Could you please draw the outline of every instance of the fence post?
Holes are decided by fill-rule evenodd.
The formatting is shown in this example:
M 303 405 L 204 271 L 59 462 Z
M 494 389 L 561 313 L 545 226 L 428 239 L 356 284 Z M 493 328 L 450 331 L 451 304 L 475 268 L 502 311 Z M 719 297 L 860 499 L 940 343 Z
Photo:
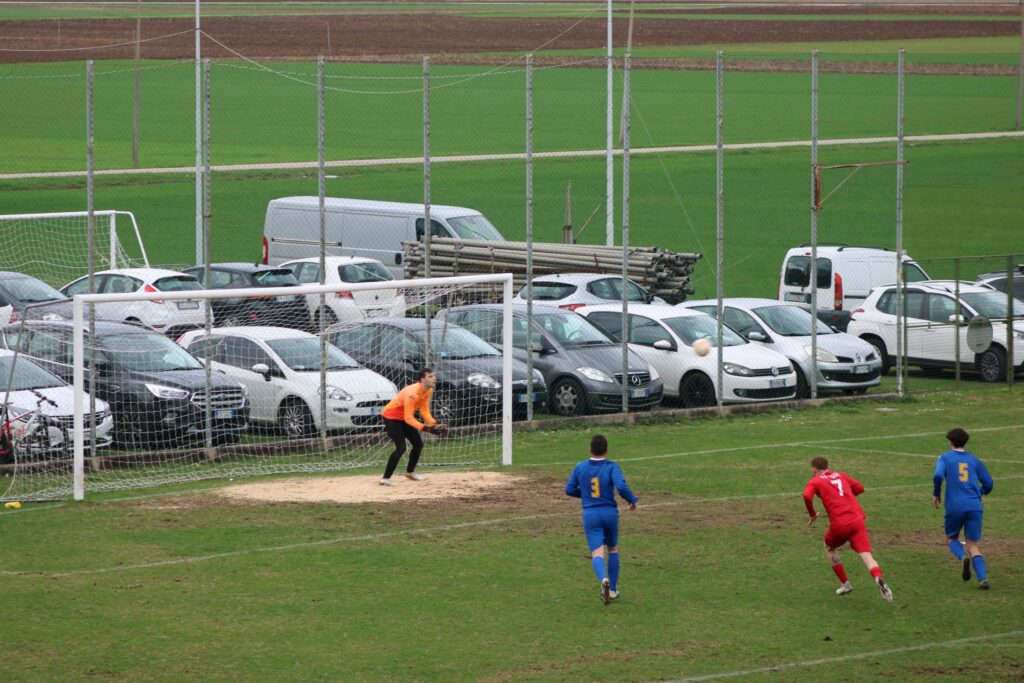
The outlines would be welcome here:
M 318 204 L 319 272 L 318 283 L 323 286 L 326 281 L 325 169 L 325 144 L 324 55 L 318 55 L 317 62 L 317 142 L 318 164 Z M 326 321 L 327 317 L 326 304 L 326 295 L 322 292 L 319 296 L 318 319 L 320 354 L 319 393 L 320 435 L 325 451 L 327 448 L 327 367 L 328 363 L 327 352 Z
M 1007 350 L 1006 359 L 1006 373 L 1008 389 L 1012 390 L 1014 379 L 1014 360 L 1013 351 L 1014 331 L 1013 327 L 1014 307 L 1014 292 L 1013 263 L 1014 259 L 1012 254 L 1007 254 L 1007 306 L 1006 339 L 1005 341 Z
M 628 345 L 630 334 L 628 315 L 628 303 L 627 286 L 629 266 L 629 210 L 630 206 L 629 187 L 630 139 L 631 58 L 628 53 L 624 59 L 624 78 L 622 130 L 623 162 L 622 251 L 622 281 L 621 285 L 622 299 L 622 413 L 629 413 L 629 349 Z
M 955 373 L 955 390 L 960 392 L 961 386 L 961 368 L 960 319 L 961 314 L 960 297 L 960 276 L 961 270 L 960 257 L 954 257 L 954 300 L 955 304 L 954 343 Z
M 424 56 L 422 61 L 423 77 L 423 165 L 424 209 L 424 278 L 431 278 L 431 187 L 430 164 L 430 81 L 429 56 Z M 426 326 L 426 347 L 424 355 L 426 365 L 431 365 L 432 347 L 430 301 L 424 301 Z
M 897 157 L 896 174 L 897 178 L 896 199 L 896 243 L 897 261 L 896 265 L 897 299 L 897 318 L 896 335 L 897 341 L 896 356 L 897 394 L 904 397 L 903 373 L 903 360 L 904 340 L 901 330 L 905 320 L 900 314 L 903 310 L 902 299 L 904 293 L 902 284 L 905 274 L 903 264 L 903 171 L 904 138 L 905 52 L 902 47 L 898 53 L 897 94 Z
M 817 243 L 818 237 L 817 227 L 819 210 L 816 194 L 819 184 L 817 178 L 819 173 L 818 164 L 818 115 L 819 93 L 818 70 L 818 50 L 813 48 L 811 62 L 811 76 L 812 86 L 811 109 L 811 165 L 812 169 L 811 180 L 812 187 L 811 234 L 811 256 L 809 277 L 811 286 L 811 377 L 806 378 L 811 398 L 817 398 L 816 378 L 817 374 L 817 327 L 818 303 Z
M 204 76 L 202 125 L 203 131 L 203 226 L 203 252 L 204 266 L 209 262 L 211 253 L 211 203 L 212 199 L 210 166 L 211 128 L 211 80 L 210 63 L 207 58 L 203 63 L 203 72 Z M 204 364 L 205 372 L 205 404 L 204 408 L 205 442 L 208 457 L 215 457 L 212 429 L 212 375 L 211 360 L 209 356 Z M 207 301 L 207 309 L 212 304 Z
M 1021 40 L 1020 53 L 1018 67 L 1018 76 L 1016 105 L 1015 128 L 1019 131 L 1022 127 L 1022 103 L 1024 103 L 1024 0 L 1019 0 L 1021 11 Z
M 86 100 L 87 120 L 87 245 L 88 253 L 87 257 L 89 284 L 89 293 L 95 293 L 96 250 L 95 245 L 95 161 L 94 157 L 95 139 L 94 122 L 95 118 L 94 103 L 95 90 L 94 85 L 94 60 L 87 60 L 87 96 Z M 96 448 L 95 400 L 95 345 L 91 345 L 89 359 L 89 419 L 88 428 L 90 436 L 90 457 L 94 457 Z M 94 338 L 95 328 L 95 304 L 89 304 L 89 328 L 90 338 Z
M 723 95 L 723 51 L 718 50 L 716 54 L 716 288 L 717 310 L 717 359 L 716 363 L 717 383 L 716 402 L 720 408 L 723 403 L 724 391 L 723 386 L 724 382 L 722 352 L 724 337 L 724 170 L 724 118 Z
M 527 389 L 526 410 L 527 420 L 533 420 L 533 347 L 532 343 L 533 299 L 533 170 L 533 54 L 526 54 L 526 277 L 527 299 L 527 332 L 526 337 Z

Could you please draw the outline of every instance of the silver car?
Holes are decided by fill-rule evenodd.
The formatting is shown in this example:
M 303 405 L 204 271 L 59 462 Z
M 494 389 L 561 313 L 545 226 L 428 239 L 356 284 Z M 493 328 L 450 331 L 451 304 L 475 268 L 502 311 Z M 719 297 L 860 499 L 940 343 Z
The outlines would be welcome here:
M 817 353 L 818 369 L 816 380 L 818 390 L 841 390 L 847 393 L 863 393 L 870 387 L 880 385 L 882 361 L 873 346 L 855 336 L 834 330 L 815 318 L 802 306 L 770 299 L 750 298 L 725 298 L 724 302 L 724 322 L 747 339 L 783 354 L 792 362 L 797 371 L 797 398 L 807 398 L 810 394 L 810 387 L 806 378 L 812 374 L 811 349 L 811 323 L 817 324 Z M 714 316 L 718 312 L 716 299 L 682 302 L 678 307 L 693 309 Z
M 622 275 L 590 273 L 557 273 L 533 278 L 533 298 L 535 302 L 571 310 L 587 305 L 604 304 L 622 300 Z M 635 282 L 627 279 L 627 297 L 629 301 L 637 303 L 667 304 L 664 300 L 652 294 Z M 528 288 L 524 285 L 517 295 L 517 301 L 526 302 Z

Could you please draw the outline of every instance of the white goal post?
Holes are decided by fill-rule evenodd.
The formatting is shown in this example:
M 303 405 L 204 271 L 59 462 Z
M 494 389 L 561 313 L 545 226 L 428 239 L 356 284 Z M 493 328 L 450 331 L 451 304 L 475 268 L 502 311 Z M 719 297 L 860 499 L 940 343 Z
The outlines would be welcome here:
M 90 387 L 99 375 L 99 366 L 93 366 L 96 374 L 87 380 L 87 369 L 105 352 L 97 342 L 89 343 L 90 318 L 101 324 L 99 315 L 90 316 L 90 309 L 143 301 L 160 302 L 199 301 L 204 309 L 212 311 L 214 302 L 225 300 L 303 299 L 324 302 L 326 297 L 351 298 L 361 292 L 398 291 L 403 297 L 402 325 L 426 324 L 426 362 L 445 359 L 445 333 L 453 337 L 457 327 L 444 324 L 446 310 L 481 302 L 500 303 L 500 349 L 492 345 L 494 368 L 500 367 L 500 387 L 482 382 L 494 395 L 490 413 L 475 402 L 463 406 L 465 426 L 454 426 L 445 437 L 430 437 L 423 454 L 428 466 L 464 466 L 468 464 L 512 464 L 513 383 L 520 392 L 531 385 L 521 378 L 513 382 L 512 277 L 509 273 L 409 280 L 254 288 L 76 295 L 73 299 L 73 322 L 71 340 L 73 398 L 71 492 L 75 500 L 83 500 L 87 491 L 155 486 L 164 483 L 294 472 L 329 472 L 384 463 L 392 443 L 383 437 L 382 420 L 360 422 L 362 429 L 328 431 L 325 420 L 320 420 L 316 438 L 276 440 L 262 432 L 247 431 L 241 440 L 222 447 L 209 439 L 192 450 L 188 461 L 173 462 L 174 449 L 167 447 L 161 454 L 115 449 L 113 455 L 99 455 L 87 435 L 90 431 L 90 415 L 102 413 L 99 407 L 90 408 Z M 316 336 L 321 349 L 320 394 L 356 395 L 351 387 L 334 388 L 323 379 L 327 374 L 325 334 L 316 334 L 316 323 L 304 325 L 306 331 L 264 327 L 215 328 L 208 321 L 206 329 L 190 333 L 210 340 L 219 330 L 257 330 L 284 329 L 284 334 Z M 366 330 L 392 320 L 377 312 L 347 324 L 351 328 Z M 211 354 L 202 365 L 206 373 L 206 407 L 213 403 L 210 397 Z M 89 478 L 102 479 L 105 472 L 110 480 L 90 486 Z M 245 395 L 256 415 L 252 388 Z M 314 420 L 325 415 L 309 404 Z M 203 398 L 202 390 L 194 392 L 193 401 Z M 116 478 L 108 475 L 115 469 L 124 473 Z M 59 495 L 59 489 L 47 489 L 49 496 Z M 154 476 L 140 474 L 147 467 Z M 439 372 L 439 389 L 445 379 Z M 391 390 L 402 387 L 395 380 Z M 211 409 L 207 408 L 207 432 Z

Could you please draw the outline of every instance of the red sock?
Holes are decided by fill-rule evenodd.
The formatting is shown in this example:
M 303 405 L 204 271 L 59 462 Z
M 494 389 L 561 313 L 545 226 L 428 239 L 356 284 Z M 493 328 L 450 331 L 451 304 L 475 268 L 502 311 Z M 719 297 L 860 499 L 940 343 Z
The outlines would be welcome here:
M 872 577 L 877 579 L 882 577 L 882 571 L 880 567 L 877 566 L 869 570 Z
M 832 569 L 841 583 L 846 583 L 848 580 L 848 578 L 842 563 L 837 564 L 833 564 Z

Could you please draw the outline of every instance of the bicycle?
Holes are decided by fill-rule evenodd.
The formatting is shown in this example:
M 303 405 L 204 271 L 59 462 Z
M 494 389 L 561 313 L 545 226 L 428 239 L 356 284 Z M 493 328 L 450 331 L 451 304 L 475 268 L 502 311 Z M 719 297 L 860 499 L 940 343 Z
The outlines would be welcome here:
M 13 462 L 18 459 L 29 460 L 65 455 L 70 445 L 68 429 L 60 420 L 45 414 L 42 410 L 44 403 L 54 407 L 59 405 L 34 389 L 29 389 L 37 398 L 35 409 L 11 416 L 9 404 L 2 407 L 3 417 L 0 427 L 0 461 Z

